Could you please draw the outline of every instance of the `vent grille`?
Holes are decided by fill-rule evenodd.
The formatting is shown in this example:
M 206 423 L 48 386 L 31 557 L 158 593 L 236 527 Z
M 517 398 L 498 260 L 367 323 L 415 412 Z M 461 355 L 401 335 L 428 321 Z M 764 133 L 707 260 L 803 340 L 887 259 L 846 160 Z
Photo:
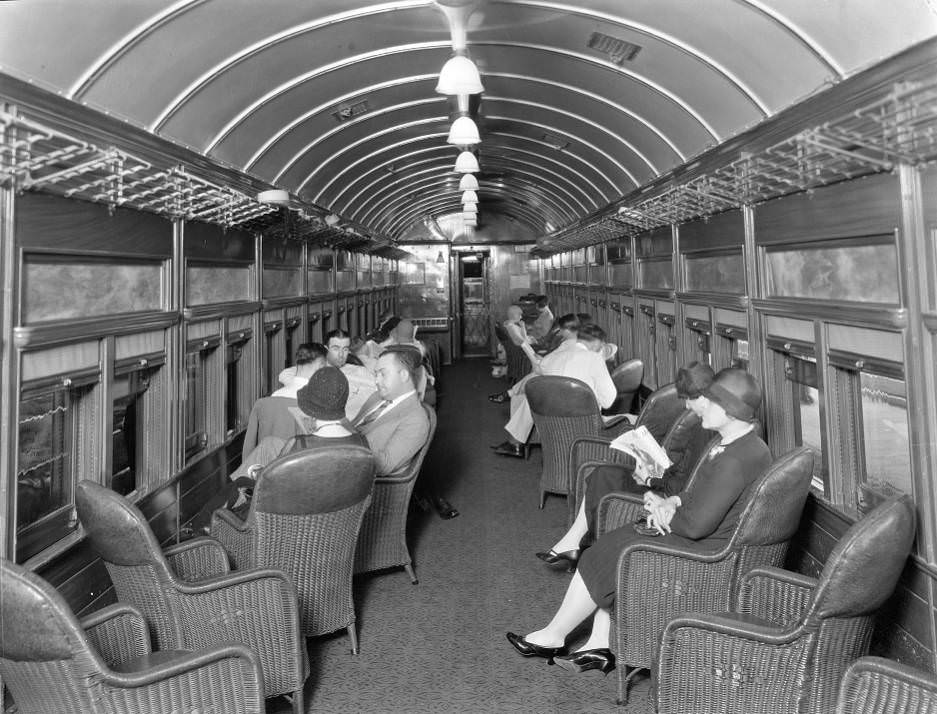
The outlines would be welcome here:
M 619 65 L 626 61 L 633 61 L 642 49 L 642 47 L 622 39 L 603 34 L 604 33 L 593 32 L 590 37 L 587 44 L 589 48 L 601 53 L 608 55 L 612 62 Z
M 369 111 L 369 106 L 367 100 L 363 100 L 353 104 L 342 105 L 331 115 L 340 123 L 348 121 Z

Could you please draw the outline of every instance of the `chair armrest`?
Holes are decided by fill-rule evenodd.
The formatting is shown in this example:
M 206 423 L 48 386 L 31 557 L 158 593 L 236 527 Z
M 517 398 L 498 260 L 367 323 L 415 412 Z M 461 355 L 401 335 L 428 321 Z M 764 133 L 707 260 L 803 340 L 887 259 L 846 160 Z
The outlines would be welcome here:
M 222 544 L 213 538 L 198 537 L 164 549 L 163 553 L 169 564 L 178 577 L 184 580 L 193 581 L 227 574 L 230 570 L 227 554 Z
M 613 419 L 606 423 L 602 432 L 603 436 L 613 439 L 625 433 L 634 429 L 635 425 L 628 420 L 626 415 L 616 415 Z M 621 416 L 621 419 L 616 417 Z
M 781 569 L 768 567 L 754 569 L 742 576 L 736 611 L 784 626 L 799 620 L 805 611 L 817 583 L 816 579 Z
M 933 705 L 937 700 L 937 678 L 932 674 L 884 658 L 869 656 L 858 659 L 849 666 L 844 676 L 837 701 L 836 714 L 874 714 L 873 705 L 888 705 L 890 711 L 897 711 L 900 702 L 919 702 L 923 708 L 919 711 L 928 711 L 925 701 Z
M 305 639 L 300 630 L 300 614 L 296 587 L 286 573 L 272 569 L 253 569 L 195 583 L 177 583 L 176 588 L 186 649 L 199 649 L 229 642 L 242 642 L 259 654 L 264 675 L 264 688 L 268 697 L 300 689 L 308 670 L 308 664 L 304 655 Z
M 624 413 L 612 415 L 603 416 L 604 429 L 613 429 L 620 426 L 633 428 L 633 425 L 628 418 L 628 414 Z M 625 424 L 621 425 L 624 420 Z
M 664 629 L 654 667 L 658 714 L 682 714 L 699 711 L 725 711 L 773 714 L 777 712 L 797 711 L 804 659 L 808 645 L 798 629 L 783 630 L 745 616 L 688 614 L 672 619 Z
M 127 673 L 108 671 L 101 675 L 99 685 L 109 696 L 109 704 L 114 712 L 139 712 L 142 707 L 149 711 L 174 711 L 217 710 L 232 714 L 261 714 L 264 710 L 264 696 L 263 679 L 260 658 L 246 646 L 239 644 L 229 644 L 197 652 L 180 654 L 169 662 L 137 672 Z
M 612 439 L 602 436 L 584 436 L 574 439 L 570 446 L 568 461 L 568 473 L 573 476 L 571 485 L 574 491 L 568 495 L 570 515 L 570 521 L 575 517 L 584 494 L 584 475 L 592 470 L 583 471 L 582 468 L 587 462 L 594 466 L 608 463 L 621 464 L 633 463 L 633 458 L 624 452 L 610 447 Z
M 643 495 L 624 492 L 606 494 L 599 502 L 596 518 L 596 536 L 632 523 L 637 520 L 644 508 Z
M 220 543 L 235 568 L 239 570 L 253 567 L 253 534 L 251 526 L 226 509 L 218 509 L 212 513 L 210 531 L 211 537 Z
M 79 622 L 84 631 L 89 642 L 108 666 L 112 666 L 119 662 L 145 655 L 151 651 L 151 645 L 147 623 L 141 612 L 134 606 L 124 603 L 117 603 L 101 609 L 87 616 Z

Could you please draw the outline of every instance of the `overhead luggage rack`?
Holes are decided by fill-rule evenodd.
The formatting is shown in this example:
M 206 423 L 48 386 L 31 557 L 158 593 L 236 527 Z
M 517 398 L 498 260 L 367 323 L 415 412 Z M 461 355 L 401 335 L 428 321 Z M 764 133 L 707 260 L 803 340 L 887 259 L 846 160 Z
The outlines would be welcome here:
M 550 253 L 598 243 L 628 232 L 638 232 L 673 223 L 679 223 L 740 207 L 874 173 L 891 171 L 899 164 L 921 165 L 937 160 L 937 79 L 924 82 L 896 83 L 886 95 L 847 114 L 805 130 L 758 151 L 747 153 L 712 171 L 665 188 L 651 197 L 642 199 L 640 193 L 627 197 L 616 206 L 589 217 L 544 239 L 543 248 Z M 610 225 L 618 227 L 615 236 L 608 236 Z

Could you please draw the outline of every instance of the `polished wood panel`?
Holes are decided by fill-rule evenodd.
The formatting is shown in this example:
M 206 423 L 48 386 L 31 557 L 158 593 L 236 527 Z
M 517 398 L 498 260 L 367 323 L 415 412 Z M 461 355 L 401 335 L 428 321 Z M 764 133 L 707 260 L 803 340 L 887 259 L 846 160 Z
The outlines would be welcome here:
M 86 254 L 99 254 L 114 258 L 118 256 L 133 256 L 167 258 L 172 257 L 172 223 L 161 217 L 128 209 L 117 208 L 111 215 L 106 206 L 62 198 L 46 194 L 28 192 L 16 198 L 15 228 L 17 244 L 27 250 L 42 249 L 60 252 L 76 252 Z
M 211 262 L 255 262 L 254 235 L 241 230 L 233 229 L 224 230 L 221 226 L 195 221 L 185 222 L 183 230 L 184 238 L 184 254 L 187 259 Z
M 732 247 L 741 247 L 744 241 L 744 231 L 743 216 L 741 210 L 732 210 L 701 219 L 678 225 L 679 248 L 682 253 L 693 251 L 704 251 Z
M 900 194 L 897 177 L 890 174 L 880 174 L 823 188 L 810 193 L 803 193 L 769 201 L 754 208 L 756 244 L 762 245 L 888 234 L 893 233 L 900 225 Z

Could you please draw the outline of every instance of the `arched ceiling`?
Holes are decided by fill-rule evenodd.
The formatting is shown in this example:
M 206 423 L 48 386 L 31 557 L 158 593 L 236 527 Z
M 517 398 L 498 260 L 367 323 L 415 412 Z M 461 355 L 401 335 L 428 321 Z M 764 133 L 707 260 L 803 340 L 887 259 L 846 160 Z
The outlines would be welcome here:
M 438 72 L 452 51 L 446 16 L 432 0 L 269 0 L 138 0 L 116 3 L 99 0 L 18 0 L 0 3 L 0 71 L 103 111 L 321 205 L 392 239 L 404 236 L 415 226 L 459 211 L 458 175 L 451 170 L 458 149 L 444 143 L 456 102 L 434 92 Z M 576 0 L 479 0 L 467 23 L 468 53 L 481 69 L 485 91 L 478 103 L 480 225 L 495 219 L 524 226 L 518 234 L 539 236 L 568 225 L 795 102 L 915 43 L 937 35 L 937 9 L 933 0 Z M 632 59 L 623 59 L 589 45 L 595 33 L 631 44 Z

